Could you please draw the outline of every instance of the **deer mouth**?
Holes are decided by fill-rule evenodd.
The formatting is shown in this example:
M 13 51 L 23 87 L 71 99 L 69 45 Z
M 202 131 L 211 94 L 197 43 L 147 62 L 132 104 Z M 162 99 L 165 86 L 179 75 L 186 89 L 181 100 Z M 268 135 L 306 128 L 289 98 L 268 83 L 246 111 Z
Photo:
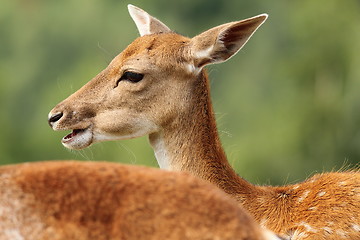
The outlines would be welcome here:
M 73 129 L 71 133 L 70 133 L 64 137 L 63 137 L 62 141 L 61 141 L 64 146 L 71 149 L 82 149 L 87 147 L 92 143 L 93 135 L 90 127 L 83 129 Z
M 70 141 L 79 134 L 81 134 L 85 131 L 87 130 L 85 129 L 76 129 L 72 130 L 72 132 L 64 137 L 62 141 L 65 142 Z

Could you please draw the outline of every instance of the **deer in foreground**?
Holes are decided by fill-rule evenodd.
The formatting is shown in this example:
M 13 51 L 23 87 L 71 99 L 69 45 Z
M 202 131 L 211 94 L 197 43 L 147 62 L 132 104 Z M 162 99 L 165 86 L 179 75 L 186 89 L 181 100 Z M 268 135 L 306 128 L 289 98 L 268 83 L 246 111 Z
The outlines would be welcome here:
M 192 38 L 188 38 L 173 32 L 164 24 L 139 8 L 129 5 L 129 11 L 139 31 L 141 36 L 131 43 L 126 49 L 113 59 L 109 66 L 79 90 L 57 105 L 49 114 L 49 122 L 54 130 L 73 130 L 70 134 L 63 138 L 62 142 L 65 147 L 73 149 L 81 149 L 97 142 L 133 138 L 148 135 L 159 165 L 163 169 L 187 172 L 213 183 L 230 195 L 249 211 L 260 225 L 291 240 L 360 239 L 360 173 L 356 171 L 326 173 L 316 175 L 302 183 L 278 187 L 253 185 L 237 175 L 228 162 L 220 142 L 210 98 L 209 81 L 204 67 L 209 64 L 224 62 L 238 52 L 258 28 L 267 18 L 266 14 L 235 22 L 224 24 L 210 29 Z
M 4 166 L 0 168 L 0 240 L 137 240 L 141 239 L 160 240 L 166 239 L 177 240 L 281 240 L 273 234 L 259 226 L 252 217 L 233 200 L 220 190 L 211 184 L 186 174 L 176 173 L 154 169 L 110 163 L 65 161 L 53 161 Z

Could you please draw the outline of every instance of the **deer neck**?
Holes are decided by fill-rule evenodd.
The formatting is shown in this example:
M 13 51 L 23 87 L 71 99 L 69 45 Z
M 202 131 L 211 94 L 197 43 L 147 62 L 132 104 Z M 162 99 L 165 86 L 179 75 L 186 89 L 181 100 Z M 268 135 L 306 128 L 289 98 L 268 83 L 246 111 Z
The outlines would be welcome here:
M 213 183 L 228 193 L 235 196 L 238 200 L 242 200 L 242 195 L 249 195 L 253 190 L 254 186 L 238 176 L 229 164 L 221 144 L 219 136 L 217 131 L 215 118 L 210 98 L 208 78 L 204 70 L 195 82 L 191 90 L 191 101 L 185 111 L 164 127 L 159 132 L 151 134 L 149 138 L 159 165 L 163 169 L 188 172 Z

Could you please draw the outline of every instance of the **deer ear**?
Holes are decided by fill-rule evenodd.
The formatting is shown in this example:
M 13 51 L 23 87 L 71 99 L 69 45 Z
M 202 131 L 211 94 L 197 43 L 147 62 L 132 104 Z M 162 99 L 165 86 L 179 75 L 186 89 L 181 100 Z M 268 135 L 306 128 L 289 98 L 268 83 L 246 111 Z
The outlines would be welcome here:
M 135 6 L 129 4 L 128 6 L 128 10 L 137 27 L 140 34 L 142 36 L 150 34 L 161 33 L 171 32 L 171 30 L 164 24 L 160 21 L 153 17 L 143 10 Z
M 215 63 L 219 63 L 225 61 L 237 53 L 245 44 L 256 30 L 264 23 L 268 16 L 267 14 L 263 14 L 245 20 L 224 24 L 206 31 L 191 39 L 190 50 L 192 59 L 194 59 L 195 67 L 200 68 L 208 64 Z

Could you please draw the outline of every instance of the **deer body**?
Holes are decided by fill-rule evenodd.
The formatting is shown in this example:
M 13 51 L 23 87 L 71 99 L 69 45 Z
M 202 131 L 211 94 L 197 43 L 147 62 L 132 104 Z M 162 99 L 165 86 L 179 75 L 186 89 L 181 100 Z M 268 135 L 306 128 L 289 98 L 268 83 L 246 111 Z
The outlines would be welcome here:
M 191 239 L 268 240 L 277 240 L 276 236 L 260 228 L 250 216 L 231 199 L 212 185 L 187 175 L 162 171 L 153 169 L 109 163 L 79 162 L 72 161 L 60 162 L 53 161 L 0 167 L 0 240 L 15 240 L 19 239 L 28 240 L 110 240 L 167 239 L 176 240 Z
M 49 114 L 49 122 L 54 130 L 75 130 L 61 141 L 66 147 L 76 149 L 83 148 L 100 141 L 125 139 L 149 134 L 149 139 L 161 168 L 178 171 L 184 171 L 211 182 L 218 186 L 244 206 L 261 225 L 292 240 L 353 239 L 360 239 L 360 172 L 331 173 L 318 175 L 302 183 L 284 187 L 256 186 L 237 176 L 227 160 L 218 135 L 210 97 L 209 83 L 204 66 L 225 61 L 238 52 L 256 30 L 266 19 L 267 15 L 261 15 L 241 21 L 224 24 L 204 32 L 193 38 L 187 38 L 173 32 L 161 22 L 140 9 L 129 5 L 130 13 L 136 24 L 141 35 L 113 60 L 107 68 L 78 91 L 56 106 Z

